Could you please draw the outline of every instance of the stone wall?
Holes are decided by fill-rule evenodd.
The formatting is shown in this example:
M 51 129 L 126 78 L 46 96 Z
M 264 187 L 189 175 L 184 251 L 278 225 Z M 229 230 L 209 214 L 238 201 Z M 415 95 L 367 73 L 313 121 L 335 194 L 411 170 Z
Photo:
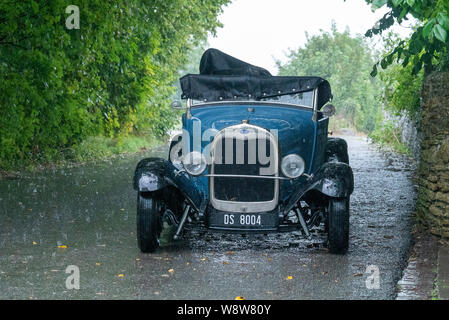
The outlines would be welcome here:
M 422 97 L 422 117 L 420 125 L 421 137 L 421 148 L 420 163 L 418 172 L 419 186 L 419 194 L 417 204 L 417 218 L 419 222 L 428 227 L 433 234 L 449 238 L 449 72 L 444 73 L 433 73 L 426 78 L 423 88 Z

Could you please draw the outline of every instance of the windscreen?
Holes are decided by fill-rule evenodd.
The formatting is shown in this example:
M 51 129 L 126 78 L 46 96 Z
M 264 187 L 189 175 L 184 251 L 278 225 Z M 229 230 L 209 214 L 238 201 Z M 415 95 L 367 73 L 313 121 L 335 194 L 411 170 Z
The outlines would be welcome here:
M 313 107 L 313 91 L 308 91 L 306 92 L 299 93 L 288 95 L 283 95 L 270 97 L 261 99 L 261 101 L 272 102 L 290 104 L 298 105 L 302 106 Z
M 210 102 L 229 102 L 256 101 L 269 102 L 285 104 L 289 104 L 308 107 L 313 108 L 313 91 L 309 91 L 305 92 L 298 93 L 285 95 L 274 96 L 263 98 L 259 100 L 253 99 L 247 99 L 249 98 L 244 99 L 240 98 L 231 100 L 209 101 Z M 192 105 L 204 104 L 206 101 L 192 100 Z

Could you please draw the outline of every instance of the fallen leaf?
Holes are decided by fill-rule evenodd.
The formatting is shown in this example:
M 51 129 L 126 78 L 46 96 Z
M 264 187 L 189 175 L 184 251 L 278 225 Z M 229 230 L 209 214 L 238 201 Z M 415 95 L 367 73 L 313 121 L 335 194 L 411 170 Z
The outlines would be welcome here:
M 228 265 L 230 263 L 226 261 L 223 261 L 224 266 L 225 265 Z
M 352 275 L 355 277 L 361 277 L 364 275 L 360 273 L 356 273 Z
M 140 261 L 140 258 L 137 258 L 134 260 L 139 261 Z
M 328 272 L 322 272 L 322 275 L 326 275 Z
M 244 297 L 240 296 L 238 296 L 234 299 L 237 300 L 245 300 Z
M 175 273 L 174 272 L 174 269 L 170 269 L 167 271 L 171 274 Z
M 227 255 L 235 255 L 235 252 L 231 251 L 227 251 L 226 254 Z
M 58 248 L 62 249 L 66 249 L 68 247 L 65 245 L 58 245 Z
M 292 280 L 294 278 L 291 276 L 287 276 L 286 280 L 287 279 L 288 280 Z
M 32 243 L 33 245 L 37 245 L 37 242 L 33 241 Z
M 395 236 L 385 235 L 384 238 L 387 239 L 393 239 L 394 237 Z

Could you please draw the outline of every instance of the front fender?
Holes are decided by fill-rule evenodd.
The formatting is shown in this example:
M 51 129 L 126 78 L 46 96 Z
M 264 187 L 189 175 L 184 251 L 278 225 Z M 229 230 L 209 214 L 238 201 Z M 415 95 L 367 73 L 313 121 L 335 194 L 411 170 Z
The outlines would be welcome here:
M 348 147 L 346 142 L 344 139 L 336 137 L 329 137 L 326 146 L 326 157 L 327 161 L 325 162 L 342 162 L 344 163 L 349 164 Z
M 314 190 L 319 192 L 328 197 L 335 198 L 341 198 L 348 197 L 353 192 L 354 184 L 353 173 L 351 168 L 348 164 L 340 162 L 329 162 L 324 164 L 318 172 L 313 177 L 308 184 L 302 186 L 291 196 L 285 208 L 285 212 L 288 212 L 295 207 L 296 203 L 308 192 Z
M 322 193 L 327 196 L 331 197 L 338 198 L 348 197 L 353 192 L 354 184 L 353 173 L 351 168 L 348 164 L 340 162 L 329 162 L 324 164 L 314 180 L 316 181 L 309 190 L 316 190 Z
M 134 174 L 133 183 L 134 189 L 141 192 L 152 192 L 160 190 L 170 186 L 177 188 L 185 197 L 198 211 L 202 211 L 205 206 L 205 197 L 198 189 L 191 177 L 187 174 L 174 166 L 171 162 L 161 158 L 148 158 L 140 161 L 137 166 Z
M 164 188 L 169 185 L 168 181 L 166 179 L 168 169 L 166 160 L 161 158 L 147 158 L 140 161 L 137 166 L 134 174 L 133 183 L 133 188 L 141 192 L 153 192 Z

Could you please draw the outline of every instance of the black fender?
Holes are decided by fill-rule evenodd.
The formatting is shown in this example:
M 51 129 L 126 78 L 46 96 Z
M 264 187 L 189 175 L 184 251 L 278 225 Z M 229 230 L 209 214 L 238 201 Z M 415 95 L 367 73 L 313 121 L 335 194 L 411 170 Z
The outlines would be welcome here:
M 317 174 L 314 179 L 315 182 L 312 185 L 307 191 L 316 190 L 329 197 L 337 198 L 341 198 L 348 197 L 352 194 L 354 187 L 354 182 L 353 173 L 351 168 L 348 164 L 340 162 L 329 162 L 325 163 Z
M 177 188 L 194 207 L 200 212 L 205 205 L 204 200 L 204 195 L 199 192 L 195 183 L 189 175 L 180 168 L 175 167 L 171 162 L 161 158 L 146 158 L 139 162 L 136 168 L 133 179 L 133 188 L 140 192 L 155 192 L 171 186 Z
M 335 137 L 329 137 L 326 146 L 326 162 L 342 162 L 348 164 L 349 164 L 348 147 L 346 142 L 344 139 Z
M 348 197 L 352 194 L 354 187 L 354 181 L 352 169 L 348 164 L 340 162 L 326 162 L 320 169 L 309 181 L 309 183 L 295 192 L 290 198 L 285 208 L 285 212 L 288 212 L 295 207 L 296 203 L 308 192 L 313 191 L 311 190 L 317 191 L 327 197 L 334 198 L 341 198 Z
M 138 191 L 143 192 L 152 192 L 160 190 L 168 186 L 169 184 L 165 177 L 166 177 L 167 169 L 166 160 L 161 158 L 147 158 L 140 161 L 137 166 L 135 170 L 133 181 L 133 188 Z

